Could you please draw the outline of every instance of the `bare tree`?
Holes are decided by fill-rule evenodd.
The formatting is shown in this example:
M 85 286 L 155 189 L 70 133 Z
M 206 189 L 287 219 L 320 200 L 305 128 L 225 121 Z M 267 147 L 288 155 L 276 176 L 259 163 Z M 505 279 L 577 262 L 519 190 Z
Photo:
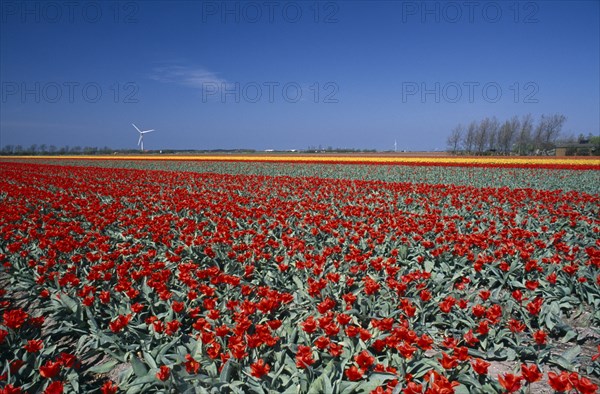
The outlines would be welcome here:
M 498 134 L 498 146 L 500 151 L 504 154 L 509 154 L 520 126 L 520 122 L 517 116 L 515 116 L 510 120 L 505 121 L 500 128 Z
M 449 150 L 451 150 L 455 155 L 457 151 L 462 137 L 462 135 L 464 130 L 463 126 L 460 124 L 454 128 L 451 133 L 451 134 L 448 138 L 447 142 Z
M 534 122 L 531 114 L 527 114 L 520 119 L 517 115 L 501 124 L 496 117 L 487 117 L 479 122 L 473 121 L 465 128 L 460 124 L 454 128 L 447 140 L 448 150 L 456 153 L 461 145 L 465 153 L 482 155 L 487 151 L 498 151 L 502 154 L 508 155 L 515 150 L 520 156 L 534 151 L 547 153 L 547 151 L 555 147 L 556 140 L 560 136 L 563 125 L 566 120 L 565 116 L 560 114 L 548 115 L 543 115 L 538 125 L 534 128 Z
M 533 148 L 536 155 L 541 154 L 543 148 L 544 134 L 544 129 L 545 117 L 543 114 L 537 125 L 533 130 L 532 141 Z
M 517 150 L 519 155 L 527 154 L 531 140 L 531 134 L 533 127 L 533 119 L 531 114 L 526 114 L 522 119 L 516 139 Z
M 544 126 L 543 139 L 544 144 L 546 149 L 550 149 L 554 147 L 555 143 L 561 132 L 564 124 L 566 120 L 565 116 L 561 114 L 555 114 L 545 118 Z M 544 120 L 544 117 L 541 118 Z
M 87 146 L 83 148 L 83 153 L 88 154 L 96 154 L 98 152 L 98 148 L 97 147 L 93 147 Z
M 543 115 L 538 125 L 535 129 L 533 138 L 535 149 L 541 153 L 547 154 L 547 151 L 553 148 L 557 139 L 560 134 L 563 125 L 566 120 L 565 116 L 561 114 L 548 115 L 550 116 Z
M 515 141 L 517 137 L 517 135 L 521 127 L 521 121 L 520 121 L 518 116 L 515 115 L 510 121 L 510 127 L 509 132 L 507 138 L 508 142 L 508 146 L 507 153 L 511 152 L 515 144 Z
M 487 135 L 486 126 L 482 127 L 485 121 L 481 121 L 476 130 L 475 129 L 474 140 L 474 151 L 478 154 L 482 154 L 483 151 L 487 140 Z
M 463 143 L 463 148 L 468 154 L 472 153 L 475 140 L 475 135 L 478 127 L 477 122 L 473 121 L 468 125 L 466 133 L 464 135 L 462 145 Z
M 509 133 L 510 127 L 510 123 L 507 119 L 500 127 L 498 133 L 498 149 L 502 154 L 506 154 L 510 146 L 507 147 L 507 142 L 506 140 Z
M 490 134 L 493 128 L 493 120 L 487 117 L 481 121 L 478 126 L 475 134 L 474 141 L 475 148 L 477 153 L 481 155 L 484 151 L 488 143 Z
M 490 121 L 489 125 L 488 136 L 488 140 L 487 142 L 488 146 L 487 150 L 490 151 L 496 151 L 497 149 L 497 140 L 499 127 L 499 123 L 495 117 L 493 117 Z

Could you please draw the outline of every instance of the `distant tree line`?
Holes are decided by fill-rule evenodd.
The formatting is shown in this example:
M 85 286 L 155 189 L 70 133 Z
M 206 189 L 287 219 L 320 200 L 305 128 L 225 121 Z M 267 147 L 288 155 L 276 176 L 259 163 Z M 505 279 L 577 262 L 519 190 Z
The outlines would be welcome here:
M 344 148 L 340 148 L 338 147 L 334 148 L 331 146 L 324 147 L 321 145 L 317 146 L 308 146 L 304 153 L 362 153 L 372 153 L 378 151 L 375 149 L 366 149 Z
M 0 155 L 91 155 L 103 155 L 119 153 L 124 154 L 137 154 L 141 153 L 139 149 L 116 149 L 106 146 L 101 148 L 95 147 L 67 146 L 58 147 L 54 145 L 34 144 L 26 148 L 21 145 L 5 145 L 0 150 Z M 253 153 L 257 151 L 255 149 L 225 149 L 203 150 L 185 150 L 169 149 L 144 151 L 143 153 L 181 154 L 206 153 L 204 152 L 219 153 Z
M 67 145 L 59 147 L 53 145 L 39 144 L 41 145 L 33 144 L 28 147 L 24 147 L 18 144 L 14 145 L 9 144 L 3 146 L 0 150 L 0 154 L 5 155 L 53 155 L 76 154 L 88 155 L 103 154 L 110 154 L 114 152 L 114 150 L 106 146 L 101 148 L 85 146 L 87 147 L 75 146 L 71 147 Z
M 480 121 L 473 121 L 466 126 L 458 124 L 451 132 L 447 140 L 448 151 L 457 154 L 480 155 L 509 155 L 513 154 L 524 155 L 547 155 L 552 153 L 559 139 L 566 118 L 563 114 L 543 115 L 536 124 L 530 113 L 520 118 L 516 116 L 502 122 L 493 117 L 487 117 Z

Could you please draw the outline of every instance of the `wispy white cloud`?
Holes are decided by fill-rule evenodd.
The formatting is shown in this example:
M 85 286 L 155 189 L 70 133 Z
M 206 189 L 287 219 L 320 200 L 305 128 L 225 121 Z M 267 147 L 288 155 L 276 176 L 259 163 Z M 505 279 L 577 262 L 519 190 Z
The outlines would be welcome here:
M 226 79 L 219 77 L 217 73 L 198 67 L 192 67 L 177 65 L 170 65 L 168 66 L 155 67 L 149 77 L 150 79 L 164 83 L 170 83 L 195 88 L 202 89 L 209 85 L 215 86 L 219 88 L 229 85 Z

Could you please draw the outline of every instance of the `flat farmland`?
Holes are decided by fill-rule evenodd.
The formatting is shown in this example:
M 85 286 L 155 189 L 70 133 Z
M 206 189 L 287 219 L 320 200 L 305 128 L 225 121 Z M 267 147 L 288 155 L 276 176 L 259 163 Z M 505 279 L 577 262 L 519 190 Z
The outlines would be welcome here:
M 355 156 L 222 156 L 190 157 L 167 156 L 26 158 L 0 158 L 0 351 L 0 392 L 66 392 L 408 393 L 598 392 L 600 369 L 600 163 L 594 159 Z

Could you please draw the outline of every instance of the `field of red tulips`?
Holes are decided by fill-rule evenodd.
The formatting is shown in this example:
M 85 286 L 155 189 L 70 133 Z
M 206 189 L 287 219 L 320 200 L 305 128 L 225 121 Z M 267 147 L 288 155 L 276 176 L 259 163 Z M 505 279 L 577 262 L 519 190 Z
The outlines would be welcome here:
M 308 163 L 289 163 L 268 175 L 234 170 L 231 163 L 206 164 L 226 170 L 185 171 L 167 162 L 130 163 L 133 168 L 117 168 L 105 162 L 82 166 L 0 161 L 0 393 L 59 392 L 323 393 L 597 393 L 600 380 L 600 195 L 597 170 L 486 167 L 481 171 L 438 166 L 418 172 L 357 164 L 334 167 L 323 177 Z

